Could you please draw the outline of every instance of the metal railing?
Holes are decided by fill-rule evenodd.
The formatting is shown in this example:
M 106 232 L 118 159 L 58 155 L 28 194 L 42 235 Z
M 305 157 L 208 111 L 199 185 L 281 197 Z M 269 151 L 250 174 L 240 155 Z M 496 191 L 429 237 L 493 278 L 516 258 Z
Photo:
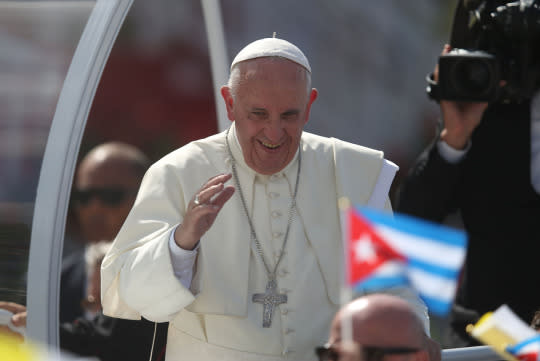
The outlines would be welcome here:
M 458 348 L 450 349 L 446 349 L 442 351 L 442 361 L 492 361 L 503 360 L 503 358 L 494 351 L 491 347 L 487 346 L 478 346 L 474 347 Z

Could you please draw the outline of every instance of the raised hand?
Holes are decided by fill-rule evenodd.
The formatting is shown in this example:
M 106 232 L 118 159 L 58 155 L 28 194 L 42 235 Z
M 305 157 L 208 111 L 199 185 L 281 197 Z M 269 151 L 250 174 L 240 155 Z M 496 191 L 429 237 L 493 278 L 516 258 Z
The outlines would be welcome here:
M 232 174 L 221 174 L 212 178 L 205 183 L 193 197 L 190 201 L 182 223 L 176 230 L 174 235 L 177 245 L 182 248 L 188 250 L 192 250 L 195 246 L 200 238 L 209 230 L 222 207 L 231 197 L 235 190 L 233 186 L 225 186 L 225 183 L 231 179 Z

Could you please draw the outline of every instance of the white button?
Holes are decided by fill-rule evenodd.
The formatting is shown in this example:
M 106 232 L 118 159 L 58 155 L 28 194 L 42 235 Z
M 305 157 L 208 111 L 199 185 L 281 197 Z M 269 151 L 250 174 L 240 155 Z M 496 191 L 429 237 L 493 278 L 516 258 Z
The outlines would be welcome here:
M 280 293 L 284 294 L 288 294 L 290 291 L 289 289 L 285 288 L 281 288 L 280 291 Z
M 280 175 L 279 174 L 275 174 L 270 177 L 271 181 L 277 181 L 280 177 Z
M 272 234 L 273 238 L 278 238 L 282 236 L 282 233 L 280 232 L 273 232 Z
M 287 275 L 289 272 L 285 269 L 281 269 L 279 272 L 279 276 L 283 277 Z
M 276 192 L 269 192 L 268 196 L 272 199 L 278 198 L 280 194 Z
M 285 328 L 284 334 L 289 334 L 293 332 L 294 332 L 294 330 L 289 328 L 287 328 L 286 330 Z
M 278 211 L 272 211 L 271 215 L 273 218 L 277 218 L 282 216 L 282 212 Z
M 289 311 L 287 308 L 282 308 L 281 310 L 281 314 L 283 315 L 287 315 Z

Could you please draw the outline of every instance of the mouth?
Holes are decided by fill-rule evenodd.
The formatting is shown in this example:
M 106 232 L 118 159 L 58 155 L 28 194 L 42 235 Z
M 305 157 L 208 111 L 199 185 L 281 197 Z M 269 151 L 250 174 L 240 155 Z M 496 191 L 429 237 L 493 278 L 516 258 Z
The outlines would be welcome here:
M 264 147 L 270 150 L 274 150 L 278 148 L 282 145 L 281 143 L 277 144 L 275 144 L 259 140 L 259 143 Z

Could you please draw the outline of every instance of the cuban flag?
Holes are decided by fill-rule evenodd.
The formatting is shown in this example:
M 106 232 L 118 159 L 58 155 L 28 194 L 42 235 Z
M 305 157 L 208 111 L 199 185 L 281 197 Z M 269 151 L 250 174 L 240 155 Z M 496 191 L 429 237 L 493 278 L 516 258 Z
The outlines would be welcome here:
M 505 350 L 519 360 L 526 361 L 538 361 L 540 354 L 540 334 L 514 345 L 507 347 Z
M 396 286 L 410 286 L 416 290 L 431 312 L 442 316 L 447 315 L 452 305 L 457 287 L 457 281 L 466 255 L 467 239 L 465 233 L 448 227 L 401 214 L 390 215 L 365 208 L 349 207 L 346 217 L 345 232 L 346 241 L 347 283 L 353 290 L 361 292 L 373 292 Z

